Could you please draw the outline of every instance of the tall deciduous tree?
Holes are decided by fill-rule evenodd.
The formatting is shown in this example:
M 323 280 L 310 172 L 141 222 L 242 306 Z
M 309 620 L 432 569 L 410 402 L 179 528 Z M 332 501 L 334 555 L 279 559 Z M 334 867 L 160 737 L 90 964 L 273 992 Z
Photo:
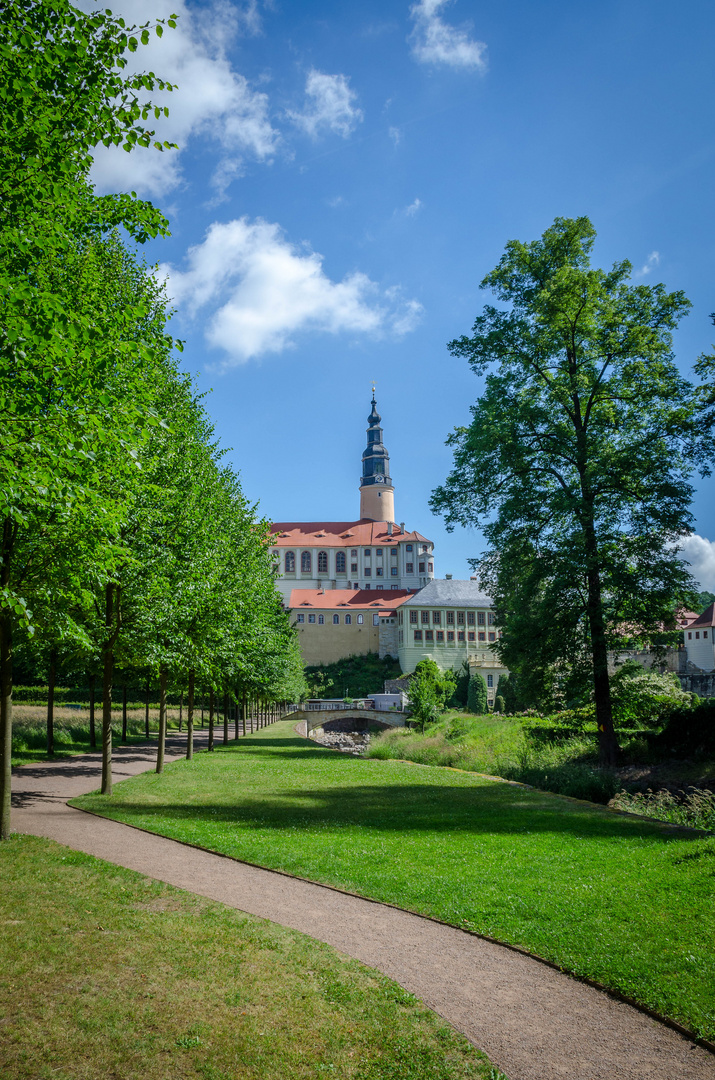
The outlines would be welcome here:
M 154 88 L 170 88 L 151 74 L 125 75 L 125 52 L 149 40 L 148 24 L 134 33 L 108 11 L 85 14 L 64 0 L 6 0 L 0 7 L 0 279 L 0 417 L 4 428 L 0 452 L 0 838 L 9 832 L 13 629 L 29 620 L 28 600 L 17 580 L 18 548 L 25 534 L 40 527 L 55 514 L 74 512 L 79 504 L 92 501 L 86 482 L 86 467 L 98 440 L 125 439 L 134 426 L 131 379 L 125 380 L 122 412 L 114 414 L 112 396 L 104 394 L 107 366 L 116 360 L 122 332 L 106 339 L 103 333 L 110 310 L 115 324 L 135 318 L 136 310 L 122 311 L 112 296 L 110 306 L 77 305 L 77 282 L 91 276 L 100 237 L 121 224 L 139 241 L 168 230 L 165 218 L 149 204 L 127 195 L 96 198 L 87 183 L 92 148 L 98 144 L 149 145 L 154 134 L 144 124 L 152 109 L 140 96 Z
M 586 662 L 594 694 L 602 762 L 612 765 L 616 756 L 607 660 L 609 637 L 622 622 L 644 627 L 666 617 L 674 598 L 684 597 L 693 583 L 676 555 L 677 540 L 691 528 L 689 475 L 696 450 L 693 439 L 696 404 L 691 388 L 674 366 L 671 333 L 690 306 L 682 292 L 668 293 L 662 285 L 629 284 L 630 264 L 622 261 L 606 272 L 589 265 L 595 232 L 588 218 L 560 219 L 533 243 L 509 242 L 498 266 L 481 282 L 504 306 L 486 305 L 471 333 L 450 343 L 451 354 L 466 358 L 477 375 L 487 374 L 484 392 L 472 409 L 472 424 L 455 430 L 447 442 L 454 448 L 454 471 L 432 497 L 432 508 L 445 515 L 449 529 L 459 524 L 481 527 L 491 549 L 478 563 L 482 580 L 493 594 L 502 631 L 501 655 L 524 689 L 529 674 L 540 673 L 542 686 Z

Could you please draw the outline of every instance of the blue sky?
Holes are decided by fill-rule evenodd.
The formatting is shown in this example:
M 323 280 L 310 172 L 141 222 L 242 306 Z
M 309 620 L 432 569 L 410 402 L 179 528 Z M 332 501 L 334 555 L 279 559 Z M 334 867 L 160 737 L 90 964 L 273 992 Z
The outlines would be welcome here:
M 589 215 L 599 233 L 593 261 L 603 266 L 628 257 L 639 280 L 684 290 L 694 305 L 676 336 L 676 354 L 684 372 L 715 339 L 709 315 L 715 309 L 712 177 L 715 155 L 711 123 L 713 6 L 701 1 L 677 6 L 657 0 L 588 4 L 458 0 L 276 0 L 252 1 L 119 0 L 112 9 L 137 23 L 177 12 L 180 24 L 131 59 L 178 84 L 158 134 L 180 144 L 179 152 L 100 152 L 94 178 L 102 190 L 135 190 L 161 205 L 171 220 L 172 238 L 149 245 L 148 258 L 162 264 L 177 311 L 172 328 L 187 342 L 183 360 L 209 395 L 207 406 L 248 495 L 273 520 L 349 520 L 358 514 L 358 477 L 373 378 L 396 489 L 396 517 L 435 540 L 438 575 L 468 576 L 467 559 L 483 549 L 479 533 L 463 530 L 449 534 L 427 506 L 431 490 L 445 479 L 452 462 L 444 441 L 452 427 L 466 421 L 481 384 L 464 363 L 449 356 L 445 342 L 469 330 L 485 298 L 477 284 L 497 261 L 508 239 L 536 239 L 557 216 Z M 704 587 L 715 589 L 715 502 L 712 479 L 697 484 L 695 533 L 687 549 Z

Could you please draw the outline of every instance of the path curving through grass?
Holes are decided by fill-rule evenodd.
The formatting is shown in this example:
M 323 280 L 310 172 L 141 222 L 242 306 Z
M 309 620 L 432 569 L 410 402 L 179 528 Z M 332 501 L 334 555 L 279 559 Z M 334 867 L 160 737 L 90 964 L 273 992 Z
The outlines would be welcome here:
M 715 932 L 712 910 L 715 875 L 715 840 L 488 778 L 400 762 L 357 759 L 321 748 L 296 736 L 288 721 L 227 747 L 171 766 L 162 776 L 147 773 L 120 784 L 110 799 L 95 795 L 77 799 L 78 806 L 154 832 L 250 862 L 342 888 L 520 946 L 577 975 L 589 977 L 682 1024 L 706 1038 L 715 1039 Z

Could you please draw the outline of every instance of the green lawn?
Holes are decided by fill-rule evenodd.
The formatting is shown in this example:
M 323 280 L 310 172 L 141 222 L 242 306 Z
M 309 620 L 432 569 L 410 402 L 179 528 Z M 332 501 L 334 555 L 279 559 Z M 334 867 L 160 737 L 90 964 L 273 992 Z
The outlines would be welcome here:
M 395 983 L 303 935 L 238 912 L 36 837 L 15 836 L 0 845 L 0 1075 L 5 1080 L 214 1080 L 307 1080 L 327 1076 L 360 1080 L 507 1080 L 465 1039 Z
M 339 755 L 294 736 L 290 722 L 283 722 L 229 747 L 169 766 L 162 777 L 150 772 L 117 785 L 114 797 L 85 796 L 76 804 L 139 826 L 265 866 L 278 868 L 430 915 L 528 949 L 574 973 L 589 976 L 686 1025 L 707 1038 L 715 1038 L 715 838 L 705 838 L 589 805 L 452 770 Z

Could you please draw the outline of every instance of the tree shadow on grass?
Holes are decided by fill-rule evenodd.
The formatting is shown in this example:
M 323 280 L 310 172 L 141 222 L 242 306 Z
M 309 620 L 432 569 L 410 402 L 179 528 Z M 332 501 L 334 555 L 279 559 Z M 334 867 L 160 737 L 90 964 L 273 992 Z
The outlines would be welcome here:
M 375 833 L 421 833 L 489 835 L 568 834 L 575 840 L 598 838 L 627 839 L 635 837 L 672 844 L 705 836 L 648 819 L 622 815 L 599 807 L 581 806 L 543 792 L 522 790 L 503 783 L 459 787 L 419 784 L 309 788 L 222 803 L 169 803 L 118 801 L 102 809 L 114 809 L 124 820 L 141 819 L 142 823 L 165 835 L 168 823 L 190 821 L 195 825 L 235 825 L 261 829 L 333 832 L 346 828 L 363 828 Z

